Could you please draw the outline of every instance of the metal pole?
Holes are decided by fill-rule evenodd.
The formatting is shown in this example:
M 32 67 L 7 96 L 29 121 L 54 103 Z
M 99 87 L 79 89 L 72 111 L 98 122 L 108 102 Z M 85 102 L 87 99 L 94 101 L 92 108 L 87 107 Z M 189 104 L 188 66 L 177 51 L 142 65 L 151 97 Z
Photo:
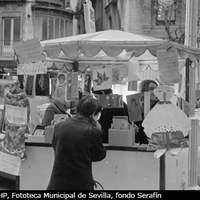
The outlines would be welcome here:
M 185 45 L 196 47 L 197 45 L 197 32 L 198 4 L 198 0 L 186 0 L 186 11 L 185 32 Z M 188 183 L 189 187 L 193 187 L 197 185 L 197 170 L 196 170 L 198 154 L 198 140 L 196 139 L 198 135 L 198 127 L 198 123 L 193 123 L 196 122 L 191 119 L 192 123 L 192 128 L 191 132 L 189 136 L 189 178 Z M 188 94 L 186 94 L 187 99 L 185 100 L 189 100 L 191 110 L 190 115 L 191 117 L 195 115 L 195 103 L 196 99 L 195 84 L 195 62 L 193 62 L 191 66 L 189 63 L 189 60 L 187 60 L 186 71 L 186 77 L 188 85 L 186 85 Z

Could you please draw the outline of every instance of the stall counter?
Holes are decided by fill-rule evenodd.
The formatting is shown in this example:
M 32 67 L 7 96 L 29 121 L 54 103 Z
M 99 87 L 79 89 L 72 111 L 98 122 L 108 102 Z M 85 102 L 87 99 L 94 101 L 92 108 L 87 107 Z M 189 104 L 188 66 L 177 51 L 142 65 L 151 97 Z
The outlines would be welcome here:
M 124 147 L 114 146 L 105 145 L 107 150 L 107 156 L 101 161 L 92 163 L 94 179 L 97 181 L 97 189 L 100 190 L 104 189 L 105 190 L 179 190 L 188 189 L 188 148 L 183 148 L 177 156 L 172 155 L 170 149 L 164 155 L 159 158 L 154 158 L 154 152 L 145 150 L 147 148 L 140 146 Z M 26 141 L 26 152 L 27 158 L 21 162 L 19 177 L 19 190 L 45 190 L 48 184 L 53 166 L 54 156 L 54 152 L 52 147 L 50 144 L 42 142 L 30 142 Z
M 160 158 L 154 158 L 154 152 L 139 149 L 136 147 L 123 147 L 107 146 L 106 144 L 107 154 L 106 158 L 99 162 L 93 162 L 93 174 L 94 178 L 97 182 L 97 189 L 102 190 L 102 189 L 107 190 L 179 190 L 188 188 L 188 148 L 183 148 L 178 156 L 171 156 L 170 152 L 167 151 L 165 155 Z M 44 143 L 39 144 L 37 143 L 27 143 L 26 148 L 27 159 L 22 162 L 20 174 L 20 190 L 45 190 L 47 186 L 50 177 L 53 164 L 54 156 L 53 148 L 49 145 Z

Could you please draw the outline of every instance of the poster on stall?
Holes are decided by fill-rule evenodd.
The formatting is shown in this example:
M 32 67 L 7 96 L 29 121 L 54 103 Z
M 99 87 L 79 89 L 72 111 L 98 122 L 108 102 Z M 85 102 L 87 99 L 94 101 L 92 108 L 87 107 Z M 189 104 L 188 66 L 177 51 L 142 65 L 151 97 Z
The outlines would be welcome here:
M 110 70 L 106 68 L 102 68 L 102 69 L 93 70 L 93 85 L 94 91 L 103 90 L 112 88 L 112 81 L 111 70 Z
M 66 95 L 65 99 L 70 101 L 72 97 L 72 73 L 67 73 L 67 88 Z
M 62 72 L 60 72 L 59 74 L 58 72 L 57 80 L 57 84 L 56 89 L 53 95 L 53 98 L 57 97 L 56 98 L 66 99 L 67 93 L 66 95 L 67 91 L 67 74 Z
M 179 71 L 178 60 L 178 55 L 177 51 L 174 47 L 168 50 L 165 49 L 157 50 L 156 54 L 158 62 L 159 73 L 160 77 L 160 81 L 164 84 L 176 83 L 180 83 L 181 81 L 181 75 Z
M 33 96 L 34 95 L 33 92 L 34 88 L 35 90 L 34 83 L 34 75 L 27 75 L 25 89 L 26 94 L 29 96 Z
M 142 109 L 140 101 L 141 95 L 140 93 L 136 94 L 126 96 L 127 98 L 127 105 L 128 109 L 129 121 L 132 122 L 142 121 Z
M 72 99 L 77 98 L 79 97 L 78 84 L 78 72 L 72 72 L 72 82 L 71 93 L 71 97 Z
M 84 75 L 84 93 L 86 94 L 90 93 L 89 94 L 91 93 L 91 88 L 92 76 L 92 72 L 90 71 L 86 71 Z
M 52 97 L 56 89 L 57 83 L 57 78 L 50 78 L 50 96 Z
M 112 71 L 112 84 L 121 84 L 121 72 L 120 68 L 113 68 Z
M 38 74 L 36 75 L 36 79 L 35 94 L 37 96 L 48 96 L 49 94 L 49 75 L 48 73 L 46 74 Z

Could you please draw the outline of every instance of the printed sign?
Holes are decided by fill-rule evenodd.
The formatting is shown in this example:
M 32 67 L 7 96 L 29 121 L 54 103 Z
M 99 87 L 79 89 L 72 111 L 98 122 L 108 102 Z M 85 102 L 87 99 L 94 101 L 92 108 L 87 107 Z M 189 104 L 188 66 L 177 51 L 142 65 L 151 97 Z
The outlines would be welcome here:
M 33 63 L 19 64 L 17 67 L 17 75 L 29 75 L 42 74 L 46 74 L 47 72 L 47 68 L 49 67 L 49 63 L 45 62 L 37 61 L 39 62 Z
M 181 76 L 179 72 L 178 61 L 178 56 L 177 51 L 175 48 L 171 48 L 170 50 L 163 49 L 159 50 L 157 50 L 156 54 L 158 62 L 159 72 L 160 76 L 160 80 L 163 84 L 178 83 L 181 81 Z
M 21 163 L 21 161 L 19 157 L 15 156 L 2 152 L 0 152 L 0 171 L 10 174 L 15 175 L 17 175 L 15 176 L 19 175 L 19 171 Z
M 46 59 L 45 58 L 43 55 L 43 50 L 41 46 L 40 42 L 37 38 L 33 38 L 35 39 L 32 39 L 20 42 L 17 42 L 13 44 L 13 47 L 18 58 L 19 63 L 21 64 L 25 63 L 29 63 L 38 61 L 42 61 Z

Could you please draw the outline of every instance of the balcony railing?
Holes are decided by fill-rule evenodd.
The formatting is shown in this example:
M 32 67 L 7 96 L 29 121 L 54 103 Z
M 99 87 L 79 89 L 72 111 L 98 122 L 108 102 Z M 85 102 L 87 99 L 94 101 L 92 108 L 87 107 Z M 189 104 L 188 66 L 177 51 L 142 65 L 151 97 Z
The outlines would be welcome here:
M 0 53 L 1 58 L 2 57 L 9 57 L 14 56 L 14 50 L 12 45 L 2 45 Z
M 49 3 L 54 4 L 60 6 L 62 6 L 63 8 L 64 4 L 64 0 L 36 0 L 36 3 L 41 3 L 41 2 L 45 3 Z

